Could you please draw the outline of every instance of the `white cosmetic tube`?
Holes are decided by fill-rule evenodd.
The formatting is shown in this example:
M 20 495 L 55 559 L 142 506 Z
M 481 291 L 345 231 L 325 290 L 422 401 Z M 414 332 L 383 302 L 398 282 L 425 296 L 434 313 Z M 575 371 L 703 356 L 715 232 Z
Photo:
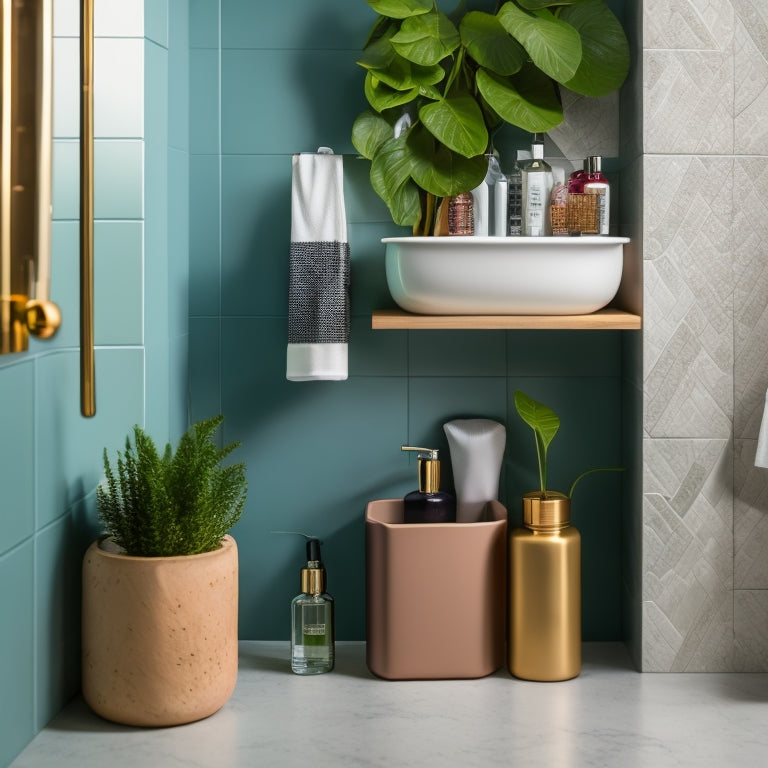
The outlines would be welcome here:
M 506 430 L 502 424 L 488 419 L 453 420 L 443 425 L 444 431 L 448 440 L 457 501 L 457 522 L 480 522 L 487 502 L 498 499 L 499 478 L 506 441 Z

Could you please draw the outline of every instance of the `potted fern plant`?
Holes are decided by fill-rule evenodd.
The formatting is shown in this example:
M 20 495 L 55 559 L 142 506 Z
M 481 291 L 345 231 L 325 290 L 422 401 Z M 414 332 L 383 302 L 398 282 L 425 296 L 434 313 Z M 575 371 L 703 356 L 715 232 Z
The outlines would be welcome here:
M 169 443 L 161 455 L 152 440 L 139 426 L 135 426 L 113 468 L 104 449 L 105 480 L 97 489 L 98 514 L 107 532 L 86 551 L 83 566 L 82 642 L 82 684 L 85 701 L 99 716 L 128 725 L 151 726 L 177 725 L 207 717 L 225 704 L 235 687 L 238 664 L 238 558 L 236 542 L 227 532 L 241 516 L 248 490 L 244 463 L 220 464 L 239 444 L 217 447 L 213 436 L 223 419 L 222 415 L 193 425 L 181 438 L 174 453 Z
M 439 199 L 469 191 L 481 183 L 489 167 L 485 156 L 494 132 L 507 123 L 530 133 L 545 133 L 563 122 L 561 87 L 588 97 L 602 97 L 620 88 L 628 73 L 630 61 L 629 45 L 621 25 L 604 0 L 518 0 L 496 3 L 494 13 L 471 9 L 461 2 L 453 12 L 443 13 L 437 0 L 366 0 L 378 15 L 357 63 L 365 70 L 364 93 L 370 108 L 359 114 L 352 127 L 352 143 L 360 154 L 371 161 L 370 181 L 374 190 L 385 201 L 395 224 L 412 226 L 414 235 L 431 234 Z

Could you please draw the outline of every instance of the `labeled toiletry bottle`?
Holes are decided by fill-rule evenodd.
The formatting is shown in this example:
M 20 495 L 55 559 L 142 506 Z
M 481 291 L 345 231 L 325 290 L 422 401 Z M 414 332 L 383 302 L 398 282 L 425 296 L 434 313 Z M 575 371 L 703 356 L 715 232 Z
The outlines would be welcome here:
M 307 565 L 301 571 L 301 592 L 292 600 L 291 607 L 292 624 L 291 635 L 291 668 L 294 673 L 302 675 L 318 674 L 333 671 L 335 660 L 334 622 L 334 605 L 333 598 L 325 592 L 326 573 L 321 558 L 320 542 L 315 538 L 309 538 L 306 545 L 307 555 Z
M 587 160 L 588 164 L 587 177 L 583 188 L 585 193 L 589 194 L 598 195 L 597 206 L 597 234 L 608 235 L 610 230 L 610 185 L 601 170 L 602 160 L 600 156 L 590 156 Z
M 530 153 L 519 149 L 516 154 L 516 160 L 515 164 L 507 178 L 508 186 L 508 219 L 507 234 L 511 236 L 518 236 L 522 235 L 522 172 L 523 168 L 530 160 Z
M 536 137 L 532 144 L 532 159 L 523 169 L 522 173 L 523 231 L 523 236 L 545 236 L 548 232 L 548 213 L 552 182 L 552 173 L 551 168 L 544 160 L 544 143 Z
M 550 199 L 550 220 L 552 235 L 568 235 L 567 216 L 568 188 L 565 183 L 565 171 L 562 167 L 553 166 L 553 186 Z
M 513 530 L 509 539 L 509 602 L 508 665 L 510 673 L 519 678 L 536 681 L 558 681 L 576 677 L 581 671 L 581 551 L 580 534 L 570 523 L 570 498 L 556 492 L 531 492 L 523 495 L 523 527 Z
M 438 450 L 407 446 L 401 446 L 402 451 L 418 451 L 418 466 L 419 488 L 407 494 L 404 498 L 404 523 L 451 523 L 456 521 L 456 503 L 454 495 L 439 490 L 440 478 L 440 462 L 438 458 Z
M 451 198 L 450 200 L 448 214 L 448 229 L 449 235 L 456 236 L 474 235 L 474 225 L 473 198 L 471 193 L 465 192 Z

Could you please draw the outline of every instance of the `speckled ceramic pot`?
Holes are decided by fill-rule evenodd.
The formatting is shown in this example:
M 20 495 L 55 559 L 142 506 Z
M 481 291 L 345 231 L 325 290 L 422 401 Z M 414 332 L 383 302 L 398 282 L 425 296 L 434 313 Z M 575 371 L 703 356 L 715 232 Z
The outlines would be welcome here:
M 82 643 L 82 687 L 85 700 L 98 715 L 115 722 L 138 726 L 172 726 L 205 718 L 221 708 L 235 689 L 238 665 L 238 557 L 235 539 L 226 535 L 219 550 L 192 556 L 145 558 L 112 553 L 93 543 L 86 552 L 83 565 Z

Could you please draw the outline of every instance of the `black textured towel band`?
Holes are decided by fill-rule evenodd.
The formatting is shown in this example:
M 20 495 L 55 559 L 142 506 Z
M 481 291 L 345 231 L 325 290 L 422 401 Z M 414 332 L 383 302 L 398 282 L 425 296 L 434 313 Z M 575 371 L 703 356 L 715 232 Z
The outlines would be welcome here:
M 349 299 L 350 267 L 350 251 L 348 242 L 290 242 L 290 253 L 288 321 L 288 344 L 312 343 L 347 343 L 349 339 L 350 318 Z

